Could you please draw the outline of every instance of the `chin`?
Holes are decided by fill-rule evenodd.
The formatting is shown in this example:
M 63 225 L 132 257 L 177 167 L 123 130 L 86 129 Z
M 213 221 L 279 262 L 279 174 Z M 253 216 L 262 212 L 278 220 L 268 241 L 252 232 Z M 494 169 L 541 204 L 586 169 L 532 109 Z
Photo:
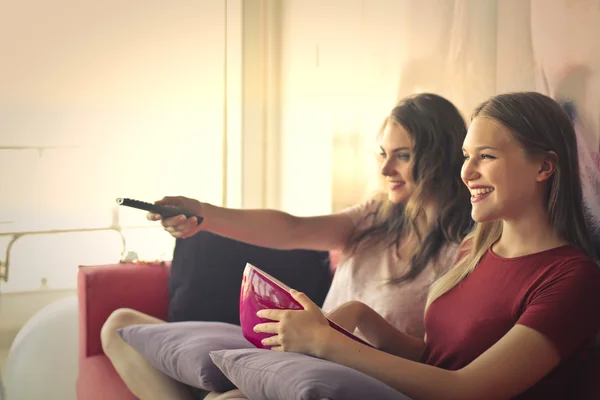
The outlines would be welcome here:
M 406 202 L 408 198 L 408 196 L 401 195 L 394 193 L 390 193 L 388 196 L 388 198 L 391 203 L 398 204 Z
M 471 215 L 472 219 L 477 223 L 483 223 L 492 222 L 498 220 L 499 218 L 490 213 L 472 212 Z

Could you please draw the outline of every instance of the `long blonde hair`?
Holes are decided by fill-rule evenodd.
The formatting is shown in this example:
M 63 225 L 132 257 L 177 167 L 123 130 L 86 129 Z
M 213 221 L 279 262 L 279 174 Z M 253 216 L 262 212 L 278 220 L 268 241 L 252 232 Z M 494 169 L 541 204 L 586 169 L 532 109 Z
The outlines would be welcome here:
M 592 258 L 594 253 L 584 215 L 583 199 L 579 168 L 576 136 L 573 125 L 566 111 L 553 99 L 536 92 L 525 92 L 498 95 L 481 104 L 473 113 L 472 119 L 480 115 L 489 117 L 503 124 L 520 144 L 527 156 L 543 154 L 553 151 L 558 155 L 556 169 L 549 181 L 549 188 L 546 201 L 550 222 L 557 234 L 566 241 L 580 248 L 584 253 Z M 425 310 L 438 298 L 456 286 L 473 271 L 489 248 L 500 239 L 502 232 L 502 220 L 477 224 L 475 228 L 464 240 L 456 264 L 430 287 Z

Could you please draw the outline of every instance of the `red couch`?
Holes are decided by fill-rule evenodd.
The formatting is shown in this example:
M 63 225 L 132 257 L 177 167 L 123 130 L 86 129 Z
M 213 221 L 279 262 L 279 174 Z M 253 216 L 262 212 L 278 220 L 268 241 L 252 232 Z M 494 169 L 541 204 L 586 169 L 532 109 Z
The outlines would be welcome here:
M 104 355 L 100 339 L 100 329 L 113 310 L 124 307 L 132 308 L 164 320 L 167 320 L 169 298 L 168 289 L 168 276 L 170 268 L 168 264 L 119 264 L 102 266 L 83 266 L 79 268 L 78 277 L 79 321 L 79 373 L 76 385 L 77 400 L 136 400 L 135 396 L 130 392 L 116 372 L 108 358 Z
M 84 266 L 79 268 L 78 283 L 80 352 L 79 359 L 79 373 L 76 390 L 78 400 L 132 400 L 136 399 L 127 388 L 103 353 L 100 338 L 101 327 L 113 310 L 124 307 L 132 308 L 164 320 L 167 318 L 169 297 L 168 292 L 169 263 L 165 264 L 123 264 L 100 266 Z M 575 389 L 571 400 L 600 400 L 600 345 L 596 350 L 596 355 Z M 332 255 L 332 265 L 335 265 L 336 255 Z

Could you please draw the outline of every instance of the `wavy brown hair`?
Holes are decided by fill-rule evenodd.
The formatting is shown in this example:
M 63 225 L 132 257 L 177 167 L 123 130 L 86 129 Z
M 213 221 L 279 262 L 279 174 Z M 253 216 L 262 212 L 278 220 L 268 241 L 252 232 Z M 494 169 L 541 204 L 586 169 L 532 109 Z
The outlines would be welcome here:
M 364 218 L 372 219 L 368 228 L 355 231 L 346 247 L 350 256 L 363 246 L 373 246 L 378 248 L 396 246 L 398 257 L 402 240 L 409 238 L 416 238 L 418 244 L 410 257 L 410 268 L 404 275 L 393 278 L 390 283 L 398 283 L 413 280 L 424 270 L 429 263 L 436 260 L 444 246 L 450 243 L 460 243 L 471 228 L 469 192 L 461 181 L 460 172 L 463 161 L 462 146 L 467 130 L 465 122 L 457 108 L 448 100 L 435 94 L 425 93 L 408 97 L 399 102 L 386 119 L 380 131 L 380 136 L 386 126 L 391 123 L 400 124 L 409 134 L 413 143 L 413 150 L 411 156 L 412 172 L 416 187 L 406 204 L 394 204 L 387 199 L 387 195 L 382 194 L 378 195 L 376 209 Z M 437 210 L 434 221 L 424 224 L 426 207 L 433 207 Z M 428 226 L 426 231 L 422 226 Z
M 580 176 L 576 135 L 572 122 L 565 110 L 553 99 L 537 92 L 522 92 L 498 95 L 481 104 L 474 112 L 472 118 L 480 116 L 491 118 L 503 124 L 518 142 L 527 156 L 546 155 L 551 151 L 557 153 L 557 162 L 555 172 L 549 180 L 546 200 L 547 210 L 552 227 L 558 236 L 581 249 L 585 254 L 592 258 L 594 253 L 584 216 L 583 196 Z M 476 228 L 467 237 L 462 251 L 466 253 L 455 266 L 433 284 L 429 293 L 426 307 L 460 282 L 474 270 L 485 253 L 502 235 L 502 220 L 475 224 Z

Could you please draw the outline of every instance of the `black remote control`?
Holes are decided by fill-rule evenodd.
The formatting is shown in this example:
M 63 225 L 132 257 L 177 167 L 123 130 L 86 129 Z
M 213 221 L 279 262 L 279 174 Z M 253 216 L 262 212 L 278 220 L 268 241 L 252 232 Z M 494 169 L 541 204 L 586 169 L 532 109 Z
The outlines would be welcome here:
M 187 218 L 196 217 L 198 222 L 197 223 L 198 225 L 205 219 L 202 217 L 194 214 L 190 212 L 180 208 L 176 207 L 164 206 L 131 199 L 127 198 L 117 198 L 116 202 L 120 205 L 134 208 L 154 213 L 160 214 L 163 218 L 167 218 L 176 216 L 184 214 Z

